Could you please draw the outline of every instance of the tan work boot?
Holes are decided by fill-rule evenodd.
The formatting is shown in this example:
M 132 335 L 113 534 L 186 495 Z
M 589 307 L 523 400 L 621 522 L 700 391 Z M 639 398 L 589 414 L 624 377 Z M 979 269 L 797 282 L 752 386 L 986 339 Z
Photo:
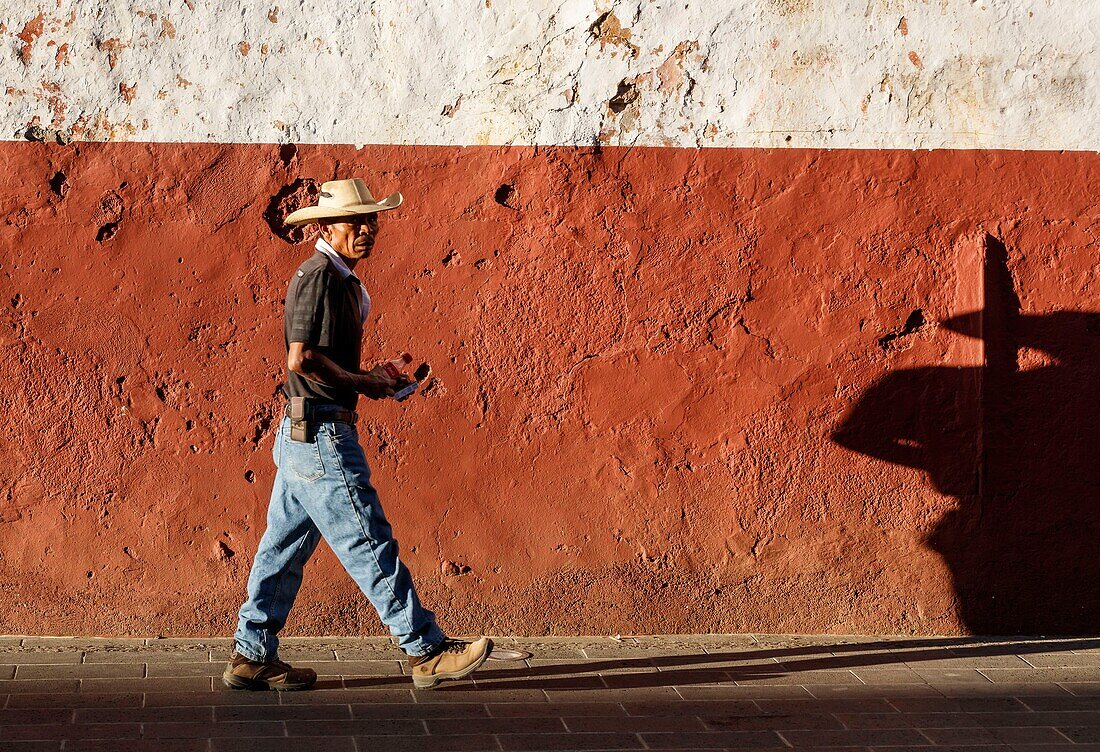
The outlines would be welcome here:
M 459 679 L 470 675 L 487 660 L 493 648 L 493 641 L 487 637 L 482 637 L 473 642 L 451 639 L 446 639 L 426 656 L 409 656 L 408 660 L 412 671 L 414 687 L 420 689 L 431 689 L 444 679 Z
M 233 689 L 264 690 L 273 689 L 282 691 L 307 689 L 315 683 L 317 676 L 313 669 L 305 668 L 296 669 L 277 658 L 265 663 L 253 661 L 238 653 L 234 648 L 222 677 L 224 684 Z

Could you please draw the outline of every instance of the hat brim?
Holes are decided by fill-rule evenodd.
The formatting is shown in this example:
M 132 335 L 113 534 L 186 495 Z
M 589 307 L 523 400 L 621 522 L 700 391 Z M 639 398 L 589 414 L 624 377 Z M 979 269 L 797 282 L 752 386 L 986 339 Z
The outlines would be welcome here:
M 293 212 L 283 221 L 290 225 L 301 225 L 324 220 L 334 220 L 384 211 L 396 208 L 401 205 L 403 198 L 401 192 L 395 192 L 380 201 L 372 204 L 361 204 L 344 207 L 334 207 L 316 206 L 304 207 Z

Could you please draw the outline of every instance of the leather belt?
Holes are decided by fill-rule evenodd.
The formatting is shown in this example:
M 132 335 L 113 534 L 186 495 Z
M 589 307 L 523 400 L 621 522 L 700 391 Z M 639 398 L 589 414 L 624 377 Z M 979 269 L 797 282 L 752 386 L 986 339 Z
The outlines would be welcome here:
M 353 411 L 343 410 L 319 409 L 315 408 L 311 416 L 312 420 L 318 422 L 345 422 L 353 424 L 357 422 L 357 413 Z M 284 415 L 289 417 L 290 408 L 288 404 L 284 408 Z

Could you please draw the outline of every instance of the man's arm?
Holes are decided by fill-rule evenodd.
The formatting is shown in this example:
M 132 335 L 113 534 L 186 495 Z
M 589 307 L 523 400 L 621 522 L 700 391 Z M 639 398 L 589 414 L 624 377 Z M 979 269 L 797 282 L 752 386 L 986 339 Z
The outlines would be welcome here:
M 354 390 L 372 399 L 388 398 L 394 394 L 393 384 L 383 376 L 374 372 L 360 373 L 353 373 L 344 369 L 316 348 L 299 341 L 290 342 L 287 364 L 289 370 L 305 378 L 323 385 Z

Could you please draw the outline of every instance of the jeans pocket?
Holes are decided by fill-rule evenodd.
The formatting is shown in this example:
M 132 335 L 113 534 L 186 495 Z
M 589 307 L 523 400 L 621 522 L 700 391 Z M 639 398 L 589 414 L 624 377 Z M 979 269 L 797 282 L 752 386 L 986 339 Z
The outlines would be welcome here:
M 286 438 L 283 443 L 283 447 L 281 459 L 294 476 L 301 480 L 308 481 L 313 481 L 323 476 L 325 471 L 321 456 L 320 447 L 321 432 L 318 430 L 312 442 L 300 442 Z

